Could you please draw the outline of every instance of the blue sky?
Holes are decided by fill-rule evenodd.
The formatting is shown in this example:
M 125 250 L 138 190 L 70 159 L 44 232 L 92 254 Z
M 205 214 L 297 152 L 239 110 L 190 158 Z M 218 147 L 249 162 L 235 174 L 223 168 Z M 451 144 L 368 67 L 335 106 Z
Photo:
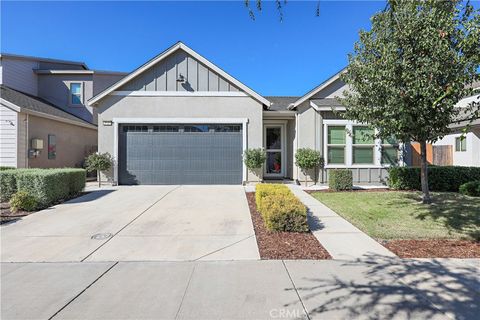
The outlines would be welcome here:
M 371 15 L 385 7 L 385 1 L 365 2 L 328 1 L 320 0 L 320 17 L 315 17 L 316 2 L 289 1 L 284 9 L 284 19 L 281 23 L 273 2 L 264 2 L 262 13 L 256 12 L 256 21 L 250 19 L 243 1 L 175 2 L 1 2 L 1 52 L 83 61 L 92 69 L 131 71 L 179 40 L 184 42 L 205 57 L 262 95 L 301 95 L 347 65 L 347 54 L 351 52 L 359 30 L 369 28 Z

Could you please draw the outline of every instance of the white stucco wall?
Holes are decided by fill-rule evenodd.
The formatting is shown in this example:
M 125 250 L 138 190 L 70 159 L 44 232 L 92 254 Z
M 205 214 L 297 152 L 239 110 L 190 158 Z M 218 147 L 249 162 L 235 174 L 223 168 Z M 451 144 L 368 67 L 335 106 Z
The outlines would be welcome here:
M 451 134 L 446 136 L 442 139 L 436 142 L 434 145 L 451 145 L 453 152 L 453 165 L 464 166 L 480 166 L 480 129 L 470 132 L 465 135 L 466 143 L 466 151 L 463 152 L 455 150 L 455 139 L 461 136 L 461 133 L 455 134 Z
M 257 148 L 262 147 L 263 114 L 263 109 L 261 104 L 255 100 L 249 97 L 153 97 L 108 96 L 98 104 L 97 108 L 98 112 L 98 146 L 100 152 L 108 152 L 114 155 L 114 126 L 104 126 L 102 121 L 110 121 L 116 118 L 212 118 L 212 124 L 215 118 L 248 118 L 247 133 L 247 148 Z M 248 181 L 256 181 L 260 178 L 249 172 Z

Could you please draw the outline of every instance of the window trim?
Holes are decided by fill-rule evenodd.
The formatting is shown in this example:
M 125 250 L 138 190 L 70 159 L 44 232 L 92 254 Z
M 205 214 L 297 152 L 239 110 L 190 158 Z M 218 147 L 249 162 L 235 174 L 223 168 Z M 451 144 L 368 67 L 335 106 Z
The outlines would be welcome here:
M 71 81 L 73 82 L 69 82 L 69 105 L 72 106 L 82 106 L 84 103 L 84 99 L 83 101 L 84 95 L 84 86 L 82 81 Z M 72 86 L 76 84 L 79 84 L 80 86 L 80 91 L 79 95 L 72 92 Z M 80 103 L 75 103 L 73 102 L 73 98 L 74 94 L 75 96 L 79 96 Z
M 346 125 L 340 125 L 342 124 L 337 125 L 333 124 L 335 125 L 327 125 L 326 127 L 326 131 L 325 138 L 326 142 L 325 163 L 327 163 L 328 162 L 329 148 L 343 148 L 344 155 L 343 158 L 344 159 L 343 163 L 332 163 L 332 165 L 338 165 L 343 166 L 341 165 L 346 165 L 347 161 L 347 142 L 348 138 L 347 129 Z M 343 144 L 333 144 L 329 143 L 329 139 L 328 135 L 329 131 L 329 127 L 343 127 L 345 132 L 344 131 L 345 137 L 345 143 Z
M 356 121 L 336 119 L 324 119 L 323 122 L 323 138 L 322 136 L 324 154 L 325 168 L 387 168 L 393 165 L 387 163 L 383 164 L 381 163 L 382 156 L 382 141 L 378 138 L 374 140 L 374 160 L 372 164 L 353 164 L 353 126 L 368 126 L 368 124 L 360 123 Z M 345 126 L 346 128 L 345 162 L 344 164 L 328 164 L 328 126 Z M 398 167 L 404 165 L 403 157 L 399 151 Z M 403 143 L 397 143 L 398 151 L 403 149 Z M 377 132 L 375 128 L 375 133 Z
M 464 135 L 462 140 L 462 136 L 458 136 L 456 137 L 455 138 L 455 152 L 467 152 L 467 137 L 465 136 Z M 457 141 L 459 141 L 459 144 L 457 145 Z M 462 144 L 463 146 L 465 148 L 462 148 Z M 457 147 L 458 146 L 459 146 L 458 150 Z

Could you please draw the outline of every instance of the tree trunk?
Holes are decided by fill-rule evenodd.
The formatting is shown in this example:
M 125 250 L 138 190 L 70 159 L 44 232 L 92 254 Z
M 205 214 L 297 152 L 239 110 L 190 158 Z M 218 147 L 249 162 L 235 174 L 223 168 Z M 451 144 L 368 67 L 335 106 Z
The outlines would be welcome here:
M 307 170 L 304 171 L 305 181 L 305 187 L 307 187 Z
M 101 174 L 99 170 L 98 169 L 97 173 L 98 187 L 101 188 Z
M 421 155 L 421 178 L 422 198 L 422 202 L 425 204 L 429 204 L 431 203 L 431 199 L 429 191 L 428 182 L 428 173 L 427 158 L 427 154 L 426 141 L 421 141 L 420 143 Z

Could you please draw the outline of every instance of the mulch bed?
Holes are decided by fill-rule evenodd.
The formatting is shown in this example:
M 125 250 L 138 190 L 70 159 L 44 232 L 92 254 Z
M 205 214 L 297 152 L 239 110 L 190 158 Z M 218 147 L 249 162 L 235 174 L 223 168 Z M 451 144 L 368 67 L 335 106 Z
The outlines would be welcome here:
M 397 255 L 402 258 L 480 258 L 480 242 L 463 240 L 443 240 L 436 239 L 432 240 L 390 240 L 378 241 L 388 249 Z
M 261 259 L 267 260 L 272 259 L 331 259 L 330 255 L 322 246 L 311 232 L 300 233 L 296 232 L 276 232 L 268 231 L 264 225 L 263 219 L 256 208 L 255 196 L 255 192 L 247 192 L 246 194 L 258 245 Z
M 2 224 L 15 221 L 19 219 L 32 213 L 34 212 L 31 212 L 24 211 L 12 212 L 10 211 L 10 207 L 9 203 L 0 203 L 0 224 Z

